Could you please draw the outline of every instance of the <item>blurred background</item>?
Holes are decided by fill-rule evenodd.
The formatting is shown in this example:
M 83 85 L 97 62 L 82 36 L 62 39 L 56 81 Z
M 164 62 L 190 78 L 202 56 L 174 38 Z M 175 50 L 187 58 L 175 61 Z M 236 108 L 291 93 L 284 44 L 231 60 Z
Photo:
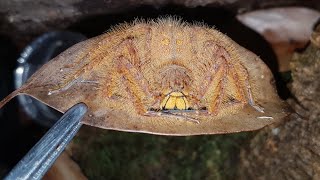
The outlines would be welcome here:
M 37 69 L 43 64 L 77 42 L 99 35 L 105 32 L 111 27 L 120 23 L 132 21 L 137 18 L 149 19 L 170 16 L 177 16 L 188 22 L 203 22 L 219 30 L 230 37 L 239 44 L 260 56 L 273 72 L 278 92 L 281 98 L 285 100 L 293 97 L 287 85 L 292 81 L 290 67 L 290 61 L 295 50 L 301 51 L 308 45 L 310 36 L 320 16 L 320 2 L 309 0 L 259 0 L 204 0 L 200 1 L 184 0 L 146 0 L 142 1 L 126 0 L 101 0 L 91 1 L 75 0 L 59 1 L 29 0 L 19 1 L 1 0 L 0 6 L 0 98 L 3 98 L 22 84 Z M 82 127 L 77 136 L 44 179 L 196 179 L 237 179 L 241 162 L 241 149 L 250 148 L 250 142 L 257 132 L 250 132 L 225 135 L 186 137 L 165 137 L 143 134 L 137 134 L 102 130 L 90 127 Z M 23 156 L 42 136 L 61 115 L 53 110 L 31 98 L 21 96 L 15 98 L 0 110 L 0 177 L 4 177 Z

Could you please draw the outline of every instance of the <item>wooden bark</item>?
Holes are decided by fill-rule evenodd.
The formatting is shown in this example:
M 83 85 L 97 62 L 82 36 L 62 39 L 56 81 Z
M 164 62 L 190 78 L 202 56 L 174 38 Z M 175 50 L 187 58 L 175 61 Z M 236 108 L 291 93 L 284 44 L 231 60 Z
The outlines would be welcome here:
M 315 43 L 311 43 L 302 53 L 296 53 L 291 62 L 291 66 L 293 82 L 291 83 L 290 88 L 294 98 L 288 100 L 289 103 L 296 112 L 291 115 L 281 123 L 265 129 L 257 134 L 252 140 L 249 147 L 241 151 L 241 166 L 238 172 L 243 179 L 320 179 L 320 79 L 320 50 Z
M 227 9 L 235 14 L 261 9 L 274 7 L 293 6 L 302 6 L 320 10 L 320 5 L 317 0 L 258 0 L 200 0 L 142 0 L 97 0 L 93 1 L 77 0 L 67 0 L 63 1 L 55 0 L 50 1 L 44 0 L 28 0 L 20 1 L 2 0 L 0 3 L 0 35 L 7 35 L 18 40 L 24 39 L 28 36 L 35 36 L 47 31 L 61 29 L 65 29 L 78 22 L 86 18 L 104 15 L 108 20 L 107 15 L 122 14 L 126 16 L 130 16 L 130 14 L 135 13 L 139 16 L 147 17 L 152 11 L 155 11 L 160 8 L 165 8 L 169 5 L 179 6 L 186 9 L 198 7 L 219 7 Z M 136 10 L 132 10 L 141 6 L 143 8 Z M 153 6 L 155 9 L 150 11 Z M 142 6 L 149 6 L 147 8 Z

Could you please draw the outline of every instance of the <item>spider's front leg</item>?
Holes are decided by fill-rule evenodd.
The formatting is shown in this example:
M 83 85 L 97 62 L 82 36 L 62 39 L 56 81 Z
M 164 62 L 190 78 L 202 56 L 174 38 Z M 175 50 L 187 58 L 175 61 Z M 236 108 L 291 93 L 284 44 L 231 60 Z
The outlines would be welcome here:
M 207 91 L 204 95 L 204 99 L 208 99 L 208 111 L 216 115 L 221 108 L 226 108 L 234 106 L 249 104 L 259 112 L 263 112 L 263 108 L 262 108 L 256 104 L 252 96 L 251 86 L 249 80 L 249 75 L 245 67 L 241 63 L 236 60 L 233 60 L 230 55 L 225 48 L 221 46 L 214 42 L 208 42 L 207 45 L 208 49 L 211 50 L 213 56 L 213 60 L 215 63 L 213 67 L 219 66 L 218 72 L 211 74 L 212 81 L 211 82 L 206 90 Z M 221 105 L 223 100 L 223 106 Z
M 207 73 L 204 78 L 203 86 L 198 90 L 198 99 L 203 99 L 203 103 L 207 109 L 209 113 L 216 115 L 219 113 L 222 108 L 227 108 L 228 106 L 232 106 L 242 104 L 246 102 L 244 91 L 242 89 L 241 80 L 235 68 L 233 68 L 233 63 L 229 54 L 223 47 L 212 41 L 208 41 L 205 45 L 205 53 L 210 55 L 206 56 L 211 60 Z
M 212 75 L 206 79 L 210 79 L 212 81 L 209 81 L 207 87 L 203 88 L 202 95 L 201 99 L 204 99 L 206 106 L 208 112 L 217 115 L 219 111 L 223 98 L 225 94 L 225 84 L 226 78 L 225 78 L 227 71 L 228 71 L 226 61 L 222 60 L 215 66 L 218 66 L 214 74 L 210 74 Z
M 224 48 L 220 47 L 220 53 L 218 54 L 222 54 L 225 58 L 228 65 L 228 75 L 230 82 L 230 84 L 234 85 L 233 91 L 234 91 L 233 95 L 238 102 L 242 104 L 248 104 L 258 111 L 263 113 L 264 112 L 263 108 L 256 104 L 253 98 L 251 85 L 249 79 L 249 74 L 247 70 L 241 63 L 236 61 L 234 62 L 231 61 L 231 58 L 227 51 Z
M 252 94 L 252 90 L 251 85 L 249 81 L 249 76 L 247 70 L 243 66 L 241 63 L 240 66 L 237 70 L 241 72 L 241 74 L 244 74 L 243 79 L 243 86 L 242 90 L 241 87 L 238 87 L 239 90 L 243 91 L 244 96 L 243 94 L 244 101 L 253 107 L 253 108 L 262 113 L 264 113 L 264 108 L 258 105 L 254 100 Z M 239 79 L 239 75 L 236 73 L 233 74 L 233 75 L 235 79 Z M 236 70 L 234 66 L 231 66 L 231 70 L 235 72 L 236 72 Z M 241 84 L 237 84 L 238 86 Z
M 140 61 L 139 57 L 137 55 L 136 49 L 133 44 L 131 39 L 126 39 L 119 47 L 118 54 L 115 58 L 114 61 L 117 71 L 121 75 L 122 79 L 121 81 L 125 84 L 126 90 L 130 95 L 131 99 L 132 100 L 138 114 L 143 115 L 146 113 L 149 107 L 146 107 L 151 104 L 154 99 L 152 93 L 150 93 L 147 81 L 146 80 L 141 72 L 138 67 L 137 67 Z

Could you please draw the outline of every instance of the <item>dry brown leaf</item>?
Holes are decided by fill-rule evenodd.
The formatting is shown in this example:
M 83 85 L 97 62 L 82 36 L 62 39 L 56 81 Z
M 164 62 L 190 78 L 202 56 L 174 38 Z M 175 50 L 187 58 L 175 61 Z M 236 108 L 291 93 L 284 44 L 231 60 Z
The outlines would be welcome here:
M 106 129 L 166 135 L 183 135 L 216 134 L 256 130 L 281 119 L 287 115 L 286 105 L 279 98 L 273 86 L 273 79 L 270 71 L 258 56 L 243 48 L 226 36 L 216 30 L 200 25 L 190 25 L 171 18 L 152 22 L 139 22 L 123 25 L 107 33 L 77 44 L 65 51 L 45 65 L 31 77 L 25 85 L 7 97 L 0 104 L 0 108 L 12 98 L 18 94 L 27 94 L 62 112 L 64 112 L 76 103 L 83 102 L 88 106 L 89 111 L 82 123 Z

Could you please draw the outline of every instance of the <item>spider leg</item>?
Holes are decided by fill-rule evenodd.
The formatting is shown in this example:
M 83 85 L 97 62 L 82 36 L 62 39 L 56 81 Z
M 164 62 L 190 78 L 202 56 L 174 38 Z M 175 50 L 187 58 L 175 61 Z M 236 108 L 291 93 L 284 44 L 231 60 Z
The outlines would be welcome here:
M 208 96 L 209 103 L 208 108 L 209 113 L 214 113 L 212 114 L 217 115 L 220 109 L 222 101 L 225 95 L 225 84 L 226 78 L 225 78 L 228 71 L 228 70 L 224 60 L 221 64 L 210 85 L 210 87 L 208 87 L 208 90 L 212 90 L 213 92 L 211 96 Z
M 208 41 L 205 45 L 206 54 L 207 53 L 211 54 L 208 58 L 212 59 L 208 69 L 204 79 L 203 86 L 199 88 L 199 93 L 197 99 L 204 99 L 208 112 L 217 115 L 219 111 L 223 108 L 227 108 L 232 106 L 244 104 L 252 102 L 246 98 L 245 85 L 244 83 L 246 82 L 248 74 L 245 70 L 243 66 L 239 65 L 238 66 L 239 62 L 233 61 L 230 55 L 225 48 L 221 46 L 217 43 L 213 41 Z M 249 99 L 252 98 L 251 89 L 248 90 Z M 240 72 L 239 67 L 241 70 Z
M 202 89 L 200 92 L 201 100 L 202 98 L 205 102 L 207 110 L 210 113 L 217 115 L 223 99 L 225 95 L 225 85 L 226 79 L 225 77 L 228 71 L 226 62 L 223 58 L 219 58 L 219 60 L 216 60 L 216 67 L 213 74 L 212 72 L 211 72 L 209 77 L 204 80 L 207 81 L 202 84 L 207 84 L 206 86 L 202 87 Z
M 241 104 L 243 105 L 247 103 L 246 94 L 245 96 L 244 88 L 243 79 L 247 79 L 248 74 L 246 70 L 241 68 L 245 68 L 238 62 L 231 62 L 231 58 L 228 52 L 222 47 L 218 46 L 218 49 L 216 53 L 220 55 L 225 61 L 227 68 L 227 69 L 225 76 L 226 80 L 227 78 L 226 89 L 226 99 L 224 104 L 224 108 L 226 108 L 237 105 Z M 239 75 L 239 70 L 240 72 L 241 75 Z
M 244 73 L 248 75 L 244 77 L 244 81 L 245 91 L 247 91 L 243 93 L 246 93 L 246 97 L 248 104 L 252 106 L 253 108 L 262 113 L 264 113 L 264 108 L 256 104 L 252 96 L 252 92 L 251 87 L 249 80 L 248 73 L 246 69 L 244 68 L 242 64 L 239 64 L 242 66 L 241 70 L 246 72 Z
M 123 49 L 123 45 L 127 45 L 128 51 L 135 51 L 135 47 L 127 43 L 129 38 L 127 37 L 142 36 L 147 37 L 147 41 L 151 41 L 149 40 L 150 32 L 150 28 L 145 24 L 137 25 L 131 29 L 127 36 L 124 40 L 119 41 L 120 38 L 116 38 L 112 39 L 107 35 L 101 36 L 97 38 L 97 42 L 92 43 L 92 48 L 82 55 L 77 58 L 74 62 L 64 65 L 65 66 L 59 70 L 68 69 L 72 68 L 77 67 L 78 70 L 73 71 L 73 74 L 66 76 L 63 81 L 59 84 L 51 88 L 49 92 L 59 92 L 67 89 L 72 86 L 75 82 L 82 81 L 82 76 L 86 73 L 92 71 L 93 69 L 102 65 L 106 59 L 103 58 L 106 57 L 113 51 L 117 51 L 121 46 Z M 130 59 L 135 66 L 140 60 L 135 57 L 131 57 Z M 103 79 L 108 79 L 108 77 L 100 77 Z M 148 46 L 148 42 L 146 43 Z
M 145 106 L 151 104 L 151 100 L 153 100 L 153 95 L 150 93 L 147 81 L 143 76 L 141 72 L 137 67 L 137 64 L 139 64 L 139 58 L 137 55 L 135 48 L 130 39 L 124 41 L 119 50 L 119 52 L 123 52 L 124 49 L 129 52 L 126 54 L 119 53 L 119 54 L 114 60 L 116 66 L 117 72 L 121 75 L 123 79 L 122 79 L 125 84 L 127 92 L 129 93 L 132 99 L 138 114 L 142 115 L 146 113 L 148 108 Z
M 221 55 L 225 58 L 228 68 L 227 76 L 230 76 L 231 81 L 234 81 L 230 84 L 234 84 L 236 89 L 234 95 L 237 101 L 243 104 L 247 103 L 249 104 L 258 111 L 260 112 L 264 112 L 262 107 L 258 106 L 254 101 L 252 94 L 251 86 L 249 80 L 249 75 L 247 70 L 240 62 L 236 62 L 232 63 L 231 61 L 231 57 L 230 56 L 224 48 L 220 47 L 219 46 L 219 50 L 216 52 Z
M 151 29 L 147 26 L 143 26 L 141 27 L 136 27 L 139 29 L 140 33 L 134 35 L 128 36 L 120 43 L 114 48 L 115 56 L 114 54 L 113 62 L 117 70 L 116 74 L 120 74 L 120 75 L 125 86 L 126 90 L 129 94 L 132 100 L 138 114 L 142 115 L 146 115 L 147 112 L 156 112 L 157 110 L 156 105 L 160 106 L 160 99 L 159 93 L 155 90 L 150 89 L 149 83 L 142 73 L 144 65 L 149 63 L 151 60 L 150 48 L 151 36 Z M 145 51 L 141 58 L 139 56 L 138 50 L 134 43 L 135 36 L 144 36 L 145 46 L 144 45 Z M 109 88 L 106 88 L 106 93 L 109 97 L 113 94 L 114 88 L 117 84 L 112 80 L 107 83 Z M 156 109 L 154 111 L 150 109 Z

